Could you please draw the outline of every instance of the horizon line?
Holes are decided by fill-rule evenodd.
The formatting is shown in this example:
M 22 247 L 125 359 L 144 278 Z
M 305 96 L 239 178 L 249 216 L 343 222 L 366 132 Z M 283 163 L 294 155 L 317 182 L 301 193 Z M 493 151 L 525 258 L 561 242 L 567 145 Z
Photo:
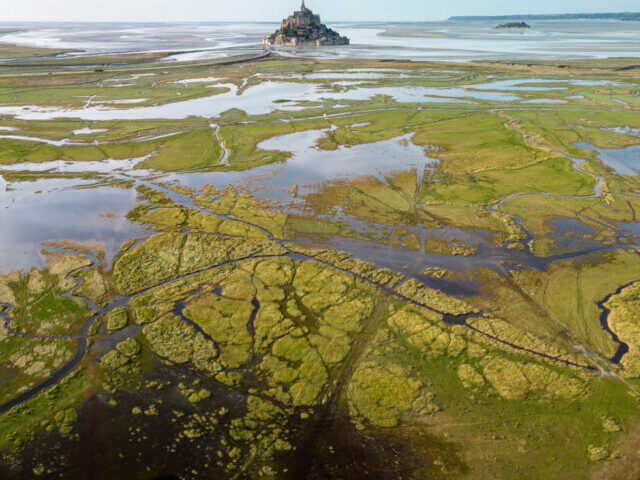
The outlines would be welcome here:
M 464 14 L 452 15 L 446 18 L 417 20 L 386 20 L 382 19 L 368 20 L 339 20 L 329 19 L 324 22 L 331 23 L 398 23 L 415 24 L 435 22 L 462 20 L 487 20 L 511 17 L 530 17 L 592 15 L 640 15 L 640 11 L 593 11 L 591 12 L 540 13 L 519 13 L 484 15 Z M 281 19 L 275 20 L 250 20 L 234 19 L 212 20 L 136 20 L 132 19 L 104 20 L 32 20 L 25 19 L 21 20 L 0 20 L 0 24 L 29 23 L 63 24 L 66 23 L 92 23 L 96 24 L 105 23 L 175 24 L 180 23 L 197 23 L 201 24 L 214 23 L 242 23 L 263 24 L 280 23 Z M 584 20 L 588 18 L 582 19 L 577 18 L 574 20 Z

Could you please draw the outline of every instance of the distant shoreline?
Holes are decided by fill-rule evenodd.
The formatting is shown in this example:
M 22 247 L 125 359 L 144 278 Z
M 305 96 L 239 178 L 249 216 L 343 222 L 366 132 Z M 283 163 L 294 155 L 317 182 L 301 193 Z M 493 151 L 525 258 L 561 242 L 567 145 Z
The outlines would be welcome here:
M 640 20 L 640 12 L 620 12 L 616 13 L 583 13 L 561 14 L 534 14 L 512 15 L 490 16 L 453 16 L 448 19 L 450 21 L 465 21 L 484 20 L 488 21 L 517 20 L 576 20 L 587 19 L 591 20 L 595 19 L 612 20 Z

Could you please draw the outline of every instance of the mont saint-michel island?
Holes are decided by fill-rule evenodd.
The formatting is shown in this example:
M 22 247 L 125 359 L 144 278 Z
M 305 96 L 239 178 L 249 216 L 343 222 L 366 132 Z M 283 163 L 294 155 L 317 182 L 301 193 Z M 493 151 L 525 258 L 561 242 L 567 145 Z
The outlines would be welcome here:
M 268 45 L 305 46 L 324 46 L 347 45 L 351 42 L 348 38 L 329 28 L 321 22 L 320 16 L 313 13 L 310 9 L 306 7 L 303 0 L 300 11 L 294 11 L 294 14 L 283 20 L 280 28 L 270 36 L 264 39 L 263 44 Z

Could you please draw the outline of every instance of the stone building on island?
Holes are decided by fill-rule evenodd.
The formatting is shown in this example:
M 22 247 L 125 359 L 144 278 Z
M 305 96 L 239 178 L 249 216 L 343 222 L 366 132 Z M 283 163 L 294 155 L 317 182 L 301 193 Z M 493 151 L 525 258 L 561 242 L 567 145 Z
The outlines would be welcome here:
M 315 14 L 305 6 L 304 0 L 303 0 L 301 9 L 282 21 L 280 29 L 270 36 L 265 38 L 263 42 L 266 45 L 306 46 L 349 45 L 349 38 L 341 36 L 335 31 L 321 23 L 320 16 Z

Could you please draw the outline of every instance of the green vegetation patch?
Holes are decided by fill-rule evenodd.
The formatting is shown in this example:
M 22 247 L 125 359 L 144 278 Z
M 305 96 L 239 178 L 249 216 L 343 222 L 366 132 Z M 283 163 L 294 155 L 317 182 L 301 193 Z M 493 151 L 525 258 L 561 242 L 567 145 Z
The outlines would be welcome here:
M 622 357 L 621 364 L 623 368 L 622 373 L 625 377 L 634 378 L 640 376 L 640 283 L 637 282 L 621 290 L 620 293 L 611 297 L 604 306 L 610 312 L 607 320 L 610 328 L 617 334 L 621 341 L 625 342 L 629 346 L 629 351 Z
M 128 322 L 128 317 L 127 310 L 123 308 L 117 308 L 108 313 L 106 328 L 110 331 L 117 331 L 122 329 L 127 326 Z

